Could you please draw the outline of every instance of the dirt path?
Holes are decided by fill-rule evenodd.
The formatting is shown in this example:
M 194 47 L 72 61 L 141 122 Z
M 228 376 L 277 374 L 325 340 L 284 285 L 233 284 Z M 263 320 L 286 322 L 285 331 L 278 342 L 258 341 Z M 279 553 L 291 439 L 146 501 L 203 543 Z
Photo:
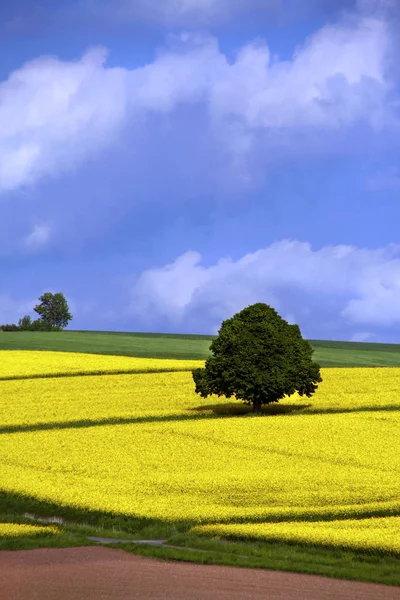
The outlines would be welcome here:
M 0 552 L 0 598 L 6 600 L 137 600 L 337 600 L 400 600 L 400 589 L 382 585 L 350 582 L 315 576 L 269 571 L 162 561 L 133 555 L 122 550 L 103 547 L 79 547 L 75 548 L 46 548 L 30 550 Z

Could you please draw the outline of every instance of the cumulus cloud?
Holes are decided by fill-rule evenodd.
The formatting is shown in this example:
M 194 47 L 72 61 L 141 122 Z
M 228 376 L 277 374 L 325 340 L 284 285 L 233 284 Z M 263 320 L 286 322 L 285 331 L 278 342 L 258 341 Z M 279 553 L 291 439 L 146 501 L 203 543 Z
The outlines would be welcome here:
M 105 49 L 99 48 L 90 51 L 79 61 L 65 62 L 53 57 L 42 57 L 27 63 L 20 69 L 12 73 L 7 81 L 0 84 L 0 192 L 31 184 L 45 175 L 51 175 L 61 170 L 74 168 L 85 158 L 94 154 L 103 146 L 110 143 L 117 132 L 125 111 L 125 91 L 124 80 L 126 73 L 124 69 L 103 68 L 106 55 Z
M 331 128 L 340 127 L 367 116 L 369 121 L 378 123 L 385 93 L 388 85 L 385 79 L 385 56 L 388 44 L 384 22 L 366 18 L 355 27 L 325 27 L 309 39 L 304 46 L 297 50 L 291 62 L 272 61 L 268 48 L 262 44 L 248 46 L 241 51 L 236 62 L 229 71 L 230 76 L 216 82 L 213 91 L 214 106 L 217 111 L 244 118 L 249 127 L 263 127 L 275 129 L 287 127 L 321 126 Z
M 52 57 L 41 57 L 24 65 L 0 85 L 0 193 L 33 184 L 43 178 L 74 168 L 116 142 L 124 127 L 144 126 L 152 115 L 170 115 L 183 106 L 200 106 L 208 116 L 212 134 L 223 151 L 239 166 L 247 159 L 260 135 L 269 140 L 276 154 L 291 152 L 300 131 L 319 140 L 321 131 L 336 132 L 363 122 L 378 130 L 393 124 L 394 115 L 389 100 L 392 89 L 386 62 L 391 46 L 391 38 L 384 19 L 364 17 L 322 28 L 294 53 L 292 60 L 282 61 L 272 57 L 268 46 L 262 41 L 251 43 L 242 48 L 233 61 L 227 60 L 214 37 L 186 33 L 170 38 L 167 48 L 158 54 L 152 63 L 136 69 L 107 67 L 105 49 L 92 49 L 79 60 L 68 62 Z M 303 138 L 298 145 L 305 151 Z
M 244 256 L 236 261 L 226 257 L 210 267 L 201 266 L 201 254 L 191 251 L 177 258 L 174 263 L 142 272 L 132 290 L 132 301 L 128 313 L 138 315 L 149 327 L 160 319 L 167 319 L 174 327 L 180 327 L 187 321 L 193 323 L 200 317 L 203 326 L 208 326 L 208 331 L 216 331 L 221 321 L 250 304 L 257 302 L 264 302 L 271 305 L 286 319 L 300 324 L 318 318 L 318 313 L 313 314 L 312 308 L 320 302 L 325 305 L 333 300 L 338 324 L 381 326 L 400 324 L 400 245 L 393 244 L 379 250 L 371 250 L 344 245 L 323 247 L 319 250 L 313 250 L 310 244 L 294 240 L 283 240 L 258 251 Z

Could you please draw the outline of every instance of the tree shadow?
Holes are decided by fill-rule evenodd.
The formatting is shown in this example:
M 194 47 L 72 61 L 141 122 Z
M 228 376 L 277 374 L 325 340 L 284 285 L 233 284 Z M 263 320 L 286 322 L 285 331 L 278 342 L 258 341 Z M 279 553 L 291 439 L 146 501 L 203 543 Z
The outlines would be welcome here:
M 189 409 L 189 410 L 199 412 L 209 411 L 212 415 L 225 416 L 240 416 L 253 415 L 252 406 L 235 402 L 226 402 L 200 406 Z M 262 406 L 262 415 L 268 416 L 268 415 L 272 416 L 289 414 L 294 412 L 298 412 L 311 407 L 313 404 L 284 404 L 273 403 Z
M 303 414 L 310 415 L 335 414 L 343 414 L 365 412 L 391 412 L 400 410 L 400 405 L 396 404 L 381 406 L 371 406 L 319 408 L 314 404 L 284 404 L 273 403 L 262 406 L 262 415 L 266 416 L 289 415 Z M 252 406 L 238 403 L 240 402 L 222 402 L 213 404 L 194 407 L 188 410 L 200 413 L 209 411 L 210 416 L 240 416 L 253 415 Z

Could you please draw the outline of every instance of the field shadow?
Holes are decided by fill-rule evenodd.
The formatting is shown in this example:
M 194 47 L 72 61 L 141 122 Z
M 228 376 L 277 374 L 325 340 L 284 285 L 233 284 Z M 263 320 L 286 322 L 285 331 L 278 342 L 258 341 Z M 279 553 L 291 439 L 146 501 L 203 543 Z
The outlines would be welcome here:
M 201 413 L 205 411 L 211 412 L 212 415 L 225 416 L 238 416 L 253 415 L 252 406 L 233 402 L 224 402 L 194 407 L 189 410 Z M 269 416 L 283 415 L 301 411 L 305 409 L 310 408 L 313 404 L 283 404 L 273 403 L 262 407 L 262 415 Z
M 92 371 L 86 371 L 46 373 L 21 375 L 0 376 L 0 381 L 14 381 L 38 379 L 55 379 L 81 377 L 96 377 L 116 375 L 134 375 L 138 374 L 145 375 L 149 375 L 167 373 L 178 373 L 191 371 L 193 367 L 182 368 L 178 369 L 163 369 L 159 368 L 141 369 L 134 368 L 130 369 L 110 370 L 104 369 L 100 371 L 96 370 Z
M 168 535 L 187 532 L 192 527 L 200 523 L 195 519 L 179 519 L 171 521 L 167 519 L 155 518 L 116 511 L 74 506 L 68 503 L 59 503 L 39 498 L 26 493 L 0 490 L 0 517 L 6 517 L 7 522 L 15 522 L 17 518 L 23 523 L 32 523 L 33 521 L 25 516 L 26 512 L 42 518 L 62 519 L 66 522 L 58 525 L 62 528 L 66 525 L 74 525 L 93 526 L 108 530 L 114 529 L 135 534 L 140 532 L 149 537 L 159 537 L 161 532 Z M 393 516 L 398 514 L 398 508 L 389 506 L 384 501 L 381 506 L 368 506 L 362 507 L 354 505 L 352 511 L 347 507 L 334 507 L 323 514 L 310 508 L 298 513 L 275 514 L 236 516 L 217 519 L 217 522 L 223 524 L 273 522 L 306 522 L 346 520 Z M 201 518 L 201 524 L 212 524 L 216 522 L 215 517 Z
M 58 504 L 49 500 L 40 499 L 34 496 L 27 494 L 0 490 L 0 514 L 14 516 L 18 515 L 27 522 L 30 522 L 22 516 L 26 512 L 30 512 L 40 517 L 46 517 L 53 516 L 77 523 L 84 523 L 85 525 L 98 526 L 106 529 L 116 527 L 126 527 L 126 531 L 136 532 L 134 530 L 140 530 L 147 526 L 153 526 L 161 522 L 157 519 L 133 515 L 127 515 L 116 511 L 98 510 L 87 508 L 73 506 L 69 504 Z M 183 522 L 185 527 L 187 527 L 186 522 Z
M 152 415 L 140 417 L 112 417 L 105 419 L 98 420 L 86 419 L 71 421 L 28 424 L 16 425 L 7 425 L 0 428 L 0 434 L 7 434 L 38 431 L 83 428 L 98 427 L 110 425 L 121 425 L 164 422 L 174 422 L 206 419 L 219 418 L 224 418 L 230 415 L 217 415 L 205 414 L 198 414 Z
M 232 402 L 197 406 L 187 409 L 187 413 L 163 415 L 153 415 L 137 417 L 111 417 L 99 420 L 85 419 L 72 421 L 7 425 L 0 427 L 0 434 L 8 434 L 39 431 L 98 427 L 110 425 L 126 425 L 130 424 L 179 422 L 196 420 L 217 419 L 224 419 L 237 416 L 262 417 L 285 415 L 290 416 L 301 414 L 302 415 L 340 414 L 366 412 L 391 412 L 400 410 L 400 405 L 374 406 L 364 406 L 353 408 L 312 408 L 314 404 L 281 404 L 275 403 L 263 406 L 261 415 L 253 415 L 251 406 Z

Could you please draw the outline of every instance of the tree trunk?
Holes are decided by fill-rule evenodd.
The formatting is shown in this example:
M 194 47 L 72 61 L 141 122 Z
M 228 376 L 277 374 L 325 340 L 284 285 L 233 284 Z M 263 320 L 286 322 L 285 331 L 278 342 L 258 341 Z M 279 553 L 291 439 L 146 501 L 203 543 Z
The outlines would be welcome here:
M 254 400 L 253 403 L 253 413 L 260 414 L 261 412 L 261 407 L 262 405 L 260 400 Z

